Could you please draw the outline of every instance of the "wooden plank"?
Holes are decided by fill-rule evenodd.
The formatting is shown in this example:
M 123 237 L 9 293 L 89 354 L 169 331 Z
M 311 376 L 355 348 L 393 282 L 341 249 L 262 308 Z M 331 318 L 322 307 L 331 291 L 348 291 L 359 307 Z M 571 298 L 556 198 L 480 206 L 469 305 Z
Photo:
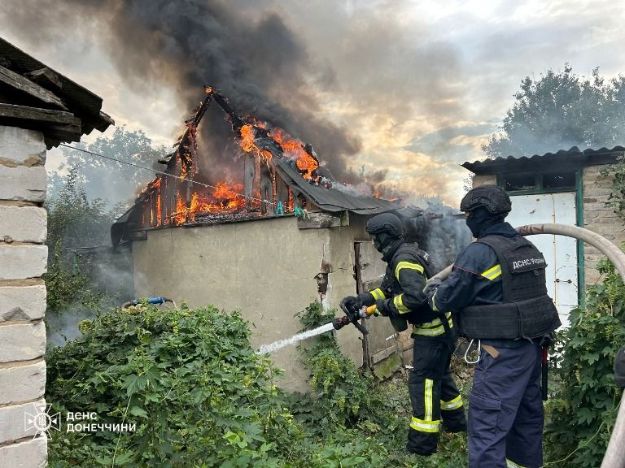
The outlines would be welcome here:
M 59 75 L 50 69 L 46 67 L 23 74 L 24 76 L 45 88 L 55 88 L 60 90 L 62 88 L 62 84 Z
M 80 130 L 81 121 L 70 112 L 32 107 L 1 103 L 0 104 L 0 117 L 24 120 L 36 121 L 54 124 L 77 126 Z
M 49 104 L 64 110 L 68 109 L 61 100 L 56 95 L 30 80 L 0 65 L 0 82 L 12 87 L 33 97 L 44 103 Z

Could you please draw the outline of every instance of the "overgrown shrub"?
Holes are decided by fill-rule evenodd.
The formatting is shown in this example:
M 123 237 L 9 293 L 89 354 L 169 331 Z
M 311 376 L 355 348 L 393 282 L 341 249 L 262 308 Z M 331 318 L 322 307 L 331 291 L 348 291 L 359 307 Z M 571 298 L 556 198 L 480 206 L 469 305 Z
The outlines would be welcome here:
M 304 364 L 309 369 L 311 374 L 309 382 L 313 392 L 313 404 L 316 415 L 315 427 L 321 429 L 328 424 L 337 425 L 344 427 L 353 427 L 363 419 L 373 419 L 379 412 L 379 407 L 384 404 L 375 390 L 372 376 L 361 372 L 348 357 L 342 355 L 333 333 L 327 333 L 311 341 L 302 344 L 300 348 Z M 334 310 L 325 313 L 319 303 L 313 303 L 298 315 L 306 331 L 334 320 Z
M 411 405 L 405 375 L 399 374 L 392 381 L 380 383 L 363 369 L 358 369 L 353 362 L 342 354 L 333 333 L 328 333 L 302 344 L 300 350 L 305 364 L 311 372 L 310 381 L 313 395 L 296 397 L 291 402 L 292 412 L 305 429 L 313 434 L 319 442 L 308 445 L 311 466 L 328 467 L 365 466 L 380 467 L 393 466 L 416 467 L 466 467 L 466 441 L 462 434 L 442 434 L 439 453 L 431 457 L 425 458 L 410 454 L 405 449 L 409 422 L 411 415 Z M 300 314 L 300 319 L 307 330 L 329 322 L 334 318 L 334 310 L 324 312 L 319 303 L 313 303 Z
M 149 466 L 248 466 L 253 463 L 261 466 L 282 466 L 288 460 L 296 457 L 301 432 L 272 381 L 274 370 L 268 358 L 257 355 L 249 345 L 249 328 L 237 313 L 227 314 L 210 307 L 194 310 L 164 310 L 149 306 L 139 306 L 133 309 L 115 310 L 81 326 L 82 338 L 52 352 L 48 357 L 48 399 L 59 412 L 97 412 L 100 423 L 136 422 L 136 432 L 121 434 L 102 432 L 90 434 L 54 432 L 50 444 L 50 466 L 87 465 L 91 464 Z
M 466 465 L 466 445 L 463 436 L 442 434 L 441 453 L 426 459 L 405 452 L 406 434 L 411 411 L 405 378 L 401 376 L 381 384 L 359 369 L 341 353 L 332 334 L 328 333 L 302 347 L 305 361 L 310 365 L 312 394 L 285 395 L 272 383 L 276 372 L 268 358 L 257 354 L 249 345 L 249 325 L 236 313 L 228 314 L 213 308 L 166 310 L 144 304 L 127 309 L 118 309 L 81 324 L 82 338 L 50 352 L 48 356 L 47 399 L 58 412 L 98 413 L 98 424 L 136 424 L 136 432 L 120 433 L 101 431 L 90 433 L 65 431 L 52 431 L 49 446 L 49 463 L 53 467 L 101 465 L 120 466 L 274 467 L 279 466 L 315 468 L 362 466 L 369 467 L 461 467 Z M 300 317 L 310 328 L 333 319 L 333 313 L 324 313 L 319 304 L 312 304 Z
M 622 391 L 615 386 L 612 367 L 617 350 L 625 343 L 625 328 L 622 323 L 625 318 L 625 288 L 618 274 L 610 263 L 603 261 L 598 268 L 605 277 L 604 283 L 589 287 L 585 305 L 571 312 L 571 327 L 561 334 L 560 350 L 561 362 L 555 371 L 559 384 L 555 398 L 548 403 L 551 411 L 551 417 L 546 429 L 546 447 L 548 460 L 579 467 L 600 466 L 614 423 Z

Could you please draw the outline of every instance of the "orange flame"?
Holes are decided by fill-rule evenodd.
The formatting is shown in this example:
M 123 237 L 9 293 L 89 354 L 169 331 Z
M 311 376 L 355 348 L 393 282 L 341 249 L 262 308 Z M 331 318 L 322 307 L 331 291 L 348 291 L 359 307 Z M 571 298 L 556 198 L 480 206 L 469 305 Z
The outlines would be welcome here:
M 229 184 L 225 182 L 219 182 L 213 190 L 212 194 L 208 195 L 204 193 L 193 192 L 190 207 L 188 211 L 190 220 L 195 220 L 196 215 L 216 213 L 234 213 L 245 207 L 245 198 L 239 195 L 243 189 L 243 184 Z
M 161 200 L 161 195 L 159 190 L 156 193 L 156 204 L 155 202 L 156 208 L 156 221 L 158 226 L 160 226 L 162 222 Z
M 174 220 L 176 225 L 182 224 L 186 221 L 187 217 L 187 210 L 186 203 L 182 199 L 181 195 L 179 193 L 176 199 L 176 211 L 174 214 Z
M 319 167 L 319 164 L 315 157 L 306 150 L 303 143 L 299 140 L 291 137 L 283 130 L 279 128 L 275 128 L 271 130 L 270 136 L 278 143 L 287 157 L 295 159 L 297 168 L 302 172 L 302 176 L 308 180 L 312 180 L 314 171 Z
M 241 127 L 240 131 L 241 135 L 241 140 L 240 145 L 244 152 L 251 152 L 257 149 L 254 141 L 255 135 L 255 131 L 253 126 L 249 124 L 246 124 Z

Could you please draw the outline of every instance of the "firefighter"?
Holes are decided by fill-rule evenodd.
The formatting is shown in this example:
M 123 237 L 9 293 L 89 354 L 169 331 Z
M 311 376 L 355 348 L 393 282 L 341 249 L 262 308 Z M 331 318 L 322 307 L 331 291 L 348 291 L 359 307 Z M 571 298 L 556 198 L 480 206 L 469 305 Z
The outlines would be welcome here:
M 459 432 L 467 430 L 462 400 L 450 372 L 449 366 L 455 338 L 451 313 L 443 314 L 433 312 L 429 306 L 423 290 L 426 280 L 432 273 L 428 254 L 418 248 L 417 243 L 405 243 L 403 223 L 395 214 L 385 213 L 372 218 L 367 222 L 366 230 L 373 238 L 374 245 L 388 266 L 380 288 L 354 296 L 347 297 L 342 301 L 345 307 L 354 316 L 349 319 L 357 319 L 360 308 L 375 304 L 379 313 L 390 318 L 392 324 L 397 331 L 407 330 L 408 322 L 413 324 L 412 336 L 414 340 L 413 351 L 413 366 L 408 382 L 413 414 L 408 431 L 407 451 L 426 456 L 436 453 L 438 437 L 442 426 L 447 432 Z
M 542 448 L 543 412 L 540 383 L 542 348 L 560 323 L 556 308 L 547 294 L 545 279 L 545 260 L 540 251 L 530 242 L 519 234 L 505 219 L 511 208 L 510 198 L 504 190 L 495 186 L 480 186 L 469 191 L 461 201 L 460 209 L 465 213 L 467 224 L 476 240 L 460 253 L 448 278 L 440 284 L 430 284 L 426 290 L 429 303 L 434 310 L 453 310 L 459 334 L 475 340 L 481 349 L 469 402 L 469 467 L 542 467 Z

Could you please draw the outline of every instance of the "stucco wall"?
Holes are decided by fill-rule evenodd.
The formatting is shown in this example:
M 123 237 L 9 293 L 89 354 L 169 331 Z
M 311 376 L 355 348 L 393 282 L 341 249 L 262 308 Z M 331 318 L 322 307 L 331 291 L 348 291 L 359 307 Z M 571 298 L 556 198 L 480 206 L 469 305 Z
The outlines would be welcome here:
M 46 210 L 42 207 L 46 192 L 45 151 L 43 135 L 39 132 L 12 127 L 0 126 L 0 467 L 27 467 L 44 466 L 46 462 L 47 444 L 45 435 L 33 439 L 37 431 L 34 426 L 26 421 L 27 415 L 35 415 L 41 407 L 45 410 L 46 365 L 44 358 L 46 339 L 43 320 L 46 306 L 46 288 L 41 276 L 46 271 L 47 251 L 45 244 L 47 224 Z
M 612 191 L 612 177 L 600 174 L 607 166 L 592 166 L 583 169 L 584 227 L 603 236 L 620 247 L 625 240 L 625 223 L 619 218 L 611 207 L 605 206 Z M 586 284 L 593 284 L 599 281 L 600 275 L 596 269 L 597 262 L 604 256 L 597 249 L 589 245 L 585 245 L 584 251 L 585 269 L 585 278 Z
M 252 345 L 257 346 L 292 336 L 302 328 L 295 315 L 319 297 L 314 276 L 321 271 L 322 261 L 330 265 L 327 303 L 334 308 L 343 296 L 355 293 L 353 238 L 363 236 L 359 223 L 346 227 L 300 230 L 295 217 L 286 217 L 189 228 L 178 228 L 149 231 L 147 240 L 133 243 L 135 289 L 138 296 L 164 295 L 194 307 L 211 304 L 227 310 L 239 309 L 243 316 L 252 323 Z M 305 391 L 308 371 L 301 367 L 293 346 L 272 353 L 272 357 L 277 366 L 287 371 L 279 383 L 288 390 Z M 339 339 L 346 353 L 360 365 L 362 361 L 362 346 L 354 327 L 345 327 L 339 334 Z

